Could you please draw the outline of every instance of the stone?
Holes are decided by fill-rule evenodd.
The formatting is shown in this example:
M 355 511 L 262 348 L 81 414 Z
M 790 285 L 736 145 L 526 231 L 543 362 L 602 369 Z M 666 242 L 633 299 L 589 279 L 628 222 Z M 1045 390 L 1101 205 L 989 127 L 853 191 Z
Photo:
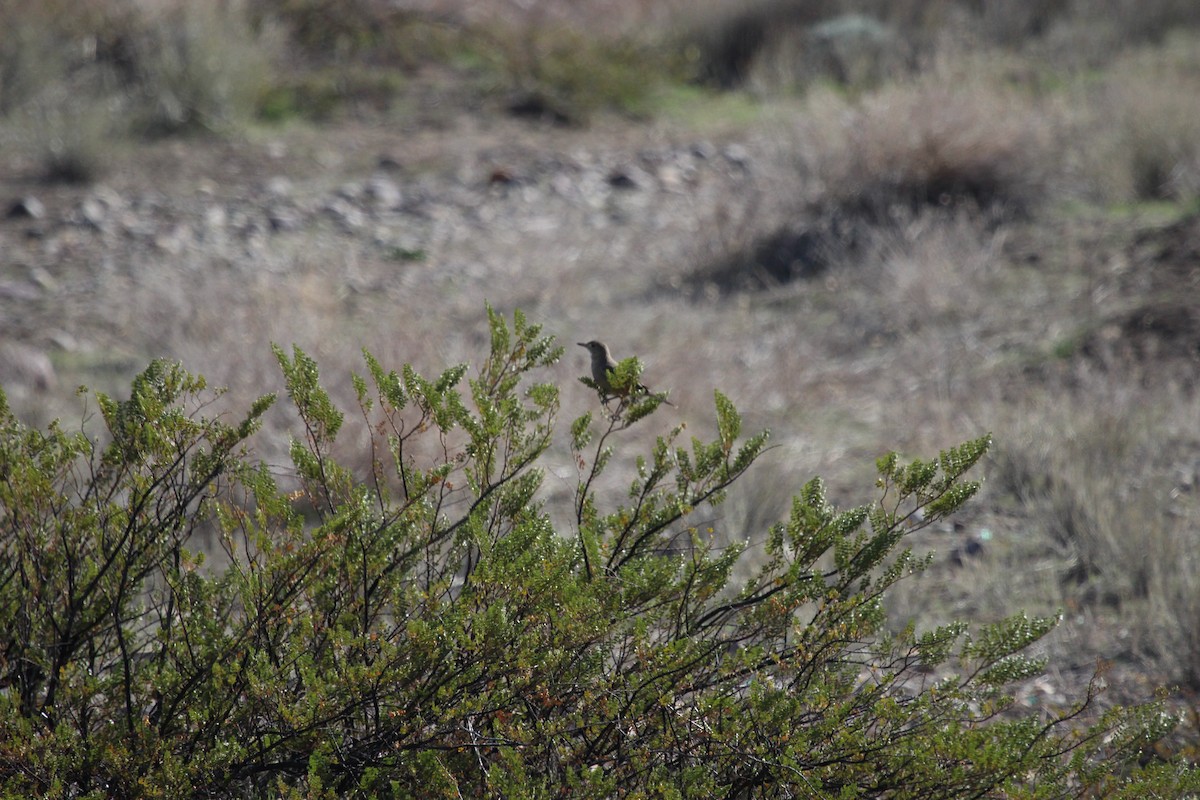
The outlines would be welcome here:
M 16 201 L 10 206 L 6 214 L 7 218 L 14 219 L 26 218 L 27 219 L 41 219 L 45 216 L 46 210 L 44 205 L 38 198 L 31 196 L 27 196 Z
M 367 181 L 365 188 L 365 196 L 377 209 L 392 210 L 399 208 L 403 199 L 399 186 L 391 179 L 382 175 L 375 175 Z

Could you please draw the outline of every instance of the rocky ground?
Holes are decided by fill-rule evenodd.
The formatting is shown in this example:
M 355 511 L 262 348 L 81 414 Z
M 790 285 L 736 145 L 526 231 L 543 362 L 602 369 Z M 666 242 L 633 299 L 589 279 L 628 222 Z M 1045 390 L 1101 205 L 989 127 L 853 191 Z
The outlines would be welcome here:
M 195 140 L 146 144 L 118 154 L 101 184 L 82 188 L 39 184 L 35 165 L 13 163 L 2 177 L 7 211 L 0 235 L 6 258 L 2 291 L 11 391 L 40 391 L 116 362 L 137 362 L 194 339 L 201 368 L 216 369 L 222 379 L 237 372 L 203 356 L 226 337 L 262 333 L 287 339 L 319 326 L 351 326 L 385 335 L 393 327 L 417 327 L 426 315 L 455 318 L 478 331 L 483 302 L 568 317 L 582 294 L 589 300 L 580 319 L 601 330 L 604 320 L 587 312 L 624 303 L 642 304 L 656 290 L 668 291 L 689 268 L 688 254 L 678 252 L 714 213 L 753 190 L 754 174 L 763 164 L 743 143 L 640 132 L 637 141 L 615 146 L 602 130 L 578 133 L 499 120 L 485 126 L 465 120 L 457 130 L 398 131 L 351 123 L 332 131 L 271 131 L 233 142 Z M 263 319 L 260 292 L 305 293 L 317 293 L 328 305 L 304 310 L 310 321 Z M 255 318 L 253 332 L 229 324 L 230 313 Z M 379 314 L 346 314 L 359 304 Z M 555 294 L 560 281 L 571 297 Z

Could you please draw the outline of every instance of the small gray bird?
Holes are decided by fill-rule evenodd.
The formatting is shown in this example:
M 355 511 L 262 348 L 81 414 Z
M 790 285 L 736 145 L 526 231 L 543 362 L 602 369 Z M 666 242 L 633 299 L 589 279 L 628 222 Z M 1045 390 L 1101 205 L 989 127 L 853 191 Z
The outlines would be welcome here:
M 614 394 L 610 379 L 610 371 L 617 367 L 618 363 L 605 343 L 597 340 L 576 343 L 588 350 L 591 357 L 592 380 L 600 391 L 605 403 Z M 650 394 L 649 388 L 642 384 L 638 384 L 633 388 L 636 394 Z M 668 405 L 674 405 L 663 397 L 661 401 Z

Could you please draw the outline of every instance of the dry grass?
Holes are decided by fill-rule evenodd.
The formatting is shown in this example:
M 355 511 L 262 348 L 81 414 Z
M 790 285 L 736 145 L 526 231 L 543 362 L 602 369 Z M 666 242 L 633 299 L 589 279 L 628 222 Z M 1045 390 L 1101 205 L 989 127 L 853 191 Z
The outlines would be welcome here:
M 252 27 L 244 3 L 204 4 L 181 2 L 162 4 L 148 12 L 131 35 L 131 49 L 136 67 L 141 114 L 140 127 L 155 133 L 172 133 L 191 130 L 222 132 L 239 129 L 256 115 L 282 53 L 282 38 L 268 25 Z
M 1082 387 L 1021 406 L 1007 424 L 991 466 L 992 491 L 1024 521 L 1026 541 L 1019 552 L 1045 552 L 1054 581 L 1043 587 L 1042 601 L 1115 619 L 1127 633 L 1125 644 L 1137 658 L 1160 664 L 1173 679 L 1196 684 L 1195 553 L 1200 543 L 1200 530 L 1191 495 L 1195 488 L 1195 461 L 1187 455 L 1197 446 L 1194 426 L 1200 406 L 1192 393 L 1148 391 L 1113 383 L 1105 376 L 1094 376 Z
M 986 63 L 964 73 L 953 71 L 928 73 L 913 81 L 893 84 L 840 109 L 830 97 L 819 98 L 821 112 L 802 124 L 797 138 L 802 170 L 819 181 L 823 189 L 819 203 L 837 213 L 859 215 L 874 223 L 929 207 L 972 206 L 984 212 L 1009 217 L 1027 214 L 1040 203 L 1053 168 L 1045 115 L 1029 95 L 996 83 Z M 825 130 L 811 131 L 813 126 L 825 126 Z
M 39 164 L 40 176 L 50 181 L 85 183 L 95 180 L 104 170 L 113 142 L 127 134 L 120 99 L 116 96 L 113 72 L 78 54 L 86 25 L 101 23 L 93 8 L 77 15 L 56 2 L 41 4 L 0 4 L 0 28 L 6 32 L 0 39 L 0 120 L 4 123 L 0 133 L 7 151 L 31 158 Z
M 727 219 L 755 219 L 755 226 L 721 226 L 733 230 L 693 276 L 697 284 L 724 292 L 750 286 L 770 286 L 824 274 L 830 267 L 869 260 L 896 237 L 911 237 L 943 221 L 953 227 L 978 223 L 994 231 L 1001 223 L 1026 218 L 1041 208 L 1060 179 L 1061 136 L 1056 133 L 1056 113 L 1032 94 L 995 81 L 997 63 L 980 57 L 944 64 L 914 79 L 896 82 L 855 99 L 830 90 L 813 91 L 776 130 L 780 159 L 792 162 L 791 184 L 778 187 L 791 195 L 784 216 L 773 215 L 755 199 L 748 214 L 726 214 Z M 903 265 L 893 270 L 903 283 Z
M 126 106 L 118 95 L 106 89 L 109 84 L 102 74 L 82 75 L 70 81 L 63 79 L 52 81 L 41 91 L 23 103 L 11 117 L 10 135 L 14 152 L 28 154 L 39 166 L 40 177 L 50 182 L 85 184 L 99 180 L 107 171 L 114 149 L 120 146 L 127 136 Z
M 1200 118 L 1183 98 L 1200 96 L 1200 77 L 1195 68 L 1200 59 L 1200 35 L 1179 33 L 1159 48 L 1132 52 L 1117 61 L 1099 85 L 1090 84 L 1084 87 L 1085 97 L 1075 108 L 1082 113 L 1076 124 L 1077 135 L 1092 144 L 1079 150 L 1082 161 L 1078 168 L 1093 196 L 1110 203 L 1150 200 L 1191 202 L 1200 197 Z

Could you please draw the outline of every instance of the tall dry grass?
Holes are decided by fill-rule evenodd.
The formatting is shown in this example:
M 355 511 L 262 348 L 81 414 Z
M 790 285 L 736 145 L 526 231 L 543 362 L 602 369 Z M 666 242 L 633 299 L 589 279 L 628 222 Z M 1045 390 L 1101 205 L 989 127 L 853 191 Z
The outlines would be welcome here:
M 819 149 L 800 150 L 803 170 L 819 180 L 824 189 L 820 203 L 876 221 L 932 206 L 974 206 L 984 212 L 1007 216 L 1028 214 L 1041 201 L 1052 166 L 1048 125 L 1033 99 L 979 75 L 964 79 L 951 75 L 932 75 L 882 89 L 839 111 L 835 108 L 822 111 L 822 121 L 833 128 L 815 133 Z
M 197 3 L 178 2 L 151 5 L 131 34 L 131 49 L 135 66 L 141 128 L 160 134 L 192 130 L 227 132 L 239 128 L 253 119 L 280 63 L 283 50 L 282 32 L 265 22 L 253 26 L 245 3 Z
M 1116 60 L 1101 78 L 1078 86 L 1071 123 L 1076 143 L 1075 166 L 1086 194 L 1108 204 L 1158 200 L 1188 203 L 1200 198 L 1200 118 L 1189 99 L 1200 96 L 1200 78 L 1195 67 L 1200 61 L 1200 34 L 1180 31 L 1159 47 L 1133 51 Z
M 1096 376 L 1067 398 L 1051 396 L 1011 409 L 989 473 L 995 493 L 1012 501 L 1026 528 L 1028 547 L 1043 547 L 1053 554 L 1054 591 L 1046 597 L 1070 609 L 1101 609 L 1127 631 L 1126 644 L 1140 658 L 1159 664 L 1174 678 L 1196 687 L 1200 666 L 1195 615 L 1199 602 L 1195 554 L 1200 546 L 1200 518 L 1194 508 L 1198 464 L 1192 454 L 1200 443 L 1195 433 L 1200 406 L 1194 394 L 1172 390 L 1151 392 L 1114 384 L 1105 376 Z

